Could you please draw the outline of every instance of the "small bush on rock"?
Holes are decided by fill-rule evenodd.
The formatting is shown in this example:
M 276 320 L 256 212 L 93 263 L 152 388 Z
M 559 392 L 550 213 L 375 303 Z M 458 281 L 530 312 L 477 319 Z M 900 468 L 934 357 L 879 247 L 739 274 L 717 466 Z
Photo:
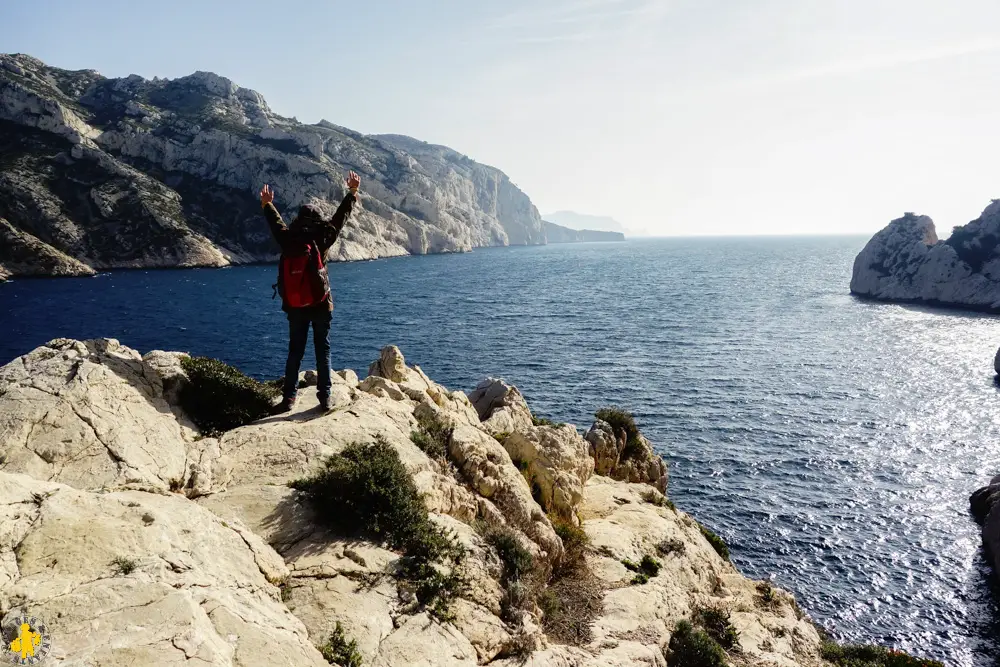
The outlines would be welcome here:
M 114 568 L 116 573 L 121 576 L 126 576 L 136 570 L 138 566 L 138 561 L 131 558 L 119 556 L 114 559 L 111 564 Z
M 944 667 L 943 663 L 933 660 L 913 657 L 903 652 L 872 645 L 840 645 L 831 641 L 825 641 L 821 646 L 820 653 L 822 658 L 842 667 Z
M 730 556 L 728 547 L 722 538 L 704 525 L 699 523 L 698 525 L 701 533 L 708 541 L 717 553 L 724 559 L 728 561 L 730 560 Z
M 339 620 L 334 631 L 327 643 L 318 648 L 324 659 L 331 664 L 341 667 L 362 667 L 362 657 L 357 648 L 357 643 L 354 639 L 348 640 Z
M 774 608 L 780 605 L 780 601 L 772 585 L 767 581 L 761 581 L 755 586 L 762 606 L 770 608 Z
M 432 459 L 442 460 L 446 459 L 453 434 L 453 428 L 432 415 L 428 414 L 418 418 L 419 429 L 411 432 L 411 441 Z
M 291 482 L 289 486 L 302 492 L 304 500 L 312 505 L 319 521 L 347 536 L 366 536 L 403 552 L 396 575 L 413 585 L 416 598 L 420 605 L 439 618 L 448 618 L 448 603 L 463 591 L 465 583 L 459 571 L 465 552 L 455 537 L 441 529 L 432 522 L 414 483 L 394 448 L 381 435 L 371 444 L 352 443 L 328 459 L 324 468 L 312 477 Z
M 632 458 L 645 457 L 647 452 L 641 441 L 639 429 L 631 412 L 617 407 L 607 407 L 599 410 L 594 414 L 597 419 L 607 422 L 612 428 L 616 436 L 620 430 L 624 430 L 626 435 L 626 442 L 619 461 L 624 462 Z
M 564 423 L 556 423 L 549 419 L 532 414 L 532 422 L 534 426 L 542 426 L 561 427 L 565 425 Z
M 668 667 L 727 667 L 725 650 L 705 632 L 695 629 L 689 621 L 683 620 L 678 622 L 671 637 L 666 654 Z
M 725 650 L 730 650 L 737 646 L 739 639 L 739 633 L 731 622 L 730 612 L 714 607 L 701 607 L 695 611 L 694 620 L 705 632 Z
M 203 432 L 215 435 L 248 424 L 268 415 L 275 399 L 280 396 L 280 390 L 246 376 L 238 370 L 218 360 L 201 357 L 186 357 L 181 359 L 181 365 L 189 380 L 182 390 L 179 397 L 181 406 L 185 412 Z

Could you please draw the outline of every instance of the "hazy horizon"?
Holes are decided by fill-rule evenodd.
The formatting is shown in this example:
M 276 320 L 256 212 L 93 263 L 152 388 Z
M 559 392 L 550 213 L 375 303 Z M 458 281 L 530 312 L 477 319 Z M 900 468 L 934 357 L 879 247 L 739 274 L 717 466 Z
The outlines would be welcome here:
M 1000 4 L 977 0 L 945 4 L 929 0 L 825 3 L 764 0 L 751 8 L 731 0 L 708 7 L 692 0 L 567 0 L 540 8 L 526 0 L 512 0 L 499 7 L 435 0 L 417 5 L 383 2 L 361 4 L 311 0 L 280 13 L 260 1 L 204 5 L 193 0 L 143 7 L 121 0 L 102 0 L 84 5 L 65 0 L 13 1 L 4 8 L 6 29 L 0 51 L 27 53 L 61 69 L 96 69 L 106 76 L 182 77 L 197 70 L 213 71 L 264 95 L 275 112 L 310 123 L 325 119 L 367 134 L 398 133 L 446 146 L 506 172 L 542 212 L 563 210 L 614 218 L 627 228 L 656 236 L 871 234 L 909 210 L 932 217 L 941 237 L 977 216 L 1000 191 L 1000 180 L 991 156 L 1000 149 L 1000 137 L 992 130 L 995 81 L 1000 71 L 1000 39 L 991 35 Z

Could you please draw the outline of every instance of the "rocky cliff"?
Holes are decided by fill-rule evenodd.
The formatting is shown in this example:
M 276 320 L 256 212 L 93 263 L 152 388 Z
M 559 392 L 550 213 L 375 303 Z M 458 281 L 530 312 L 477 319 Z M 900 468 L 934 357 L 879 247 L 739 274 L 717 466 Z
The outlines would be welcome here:
M 1000 313 L 1000 200 L 994 200 L 976 220 L 955 229 L 947 240 L 939 241 L 931 218 L 908 213 L 893 222 L 873 237 L 855 260 L 850 288 L 853 294 L 881 300 L 952 306 Z
M 546 221 L 542 221 L 547 243 L 601 242 L 624 242 L 625 235 L 619 232 L 584 230 L 575 230 Z
M 315 200 L 337 202 L 344 195 L 343 175 L 350 169 L 362 175 L 362 207 L 331 251 L 331 260 L 354 260 L 398 255 L 466 251 L 479 246 L 545 243 L 540 216 L 528 198 L 498 169 L 477 163 L 451 149 L 400 136 L 367 136 L 325 121 L 311 126 L 274 114 L 261 95 L 213 73 L 200 72 L 178 79 L 106 78 L 94 71 L 63 71 L 24 55 L 0 55 L 0 275 L 84 275 L 107 268 L 209 266 L 275 260 L 278 254 L 261 215 L 257 193 L 265 182 L 276 188 L 278 209 L 290 219 L 300 204 Z
M 334 411 L 321 414 L 312 395 L 302 392 L 296 411 L 219 433 L 200 434 L 179 399 L 195 385 L 186 354 L 155 351 L 143 356 L 113 340 L 77 341 L 54 340 L 0 369 L 0 537 L 0 608 L 5 625 L 23 611 L 48 622 L 53 655 L 61 664 L 210 665 L 363 664 L 367 666 L 446 665 L 624 666 L 688 664 L 685 655 L 704 655 L 708 635 L 728 651 L 733 665 L 821 666 L 819 634 L 788 593 L 742 577 L 698 523 L 665 499 L 666 468 L 641 437 L 598 421 L 584 439 L 571 425 L 538 425 L 517 389 L 489 379 L 469 395 L 439 386 L 388 346 L 361 382 L 352 370 L 334 374 Z M 345 536 L 328 527 L 329 520 L 353 509 L 305 503 L 303 485 L 288 483 L 320 471 L 343 472 L 348 449 L 367 442 L 403 464 L 437 533 L 457 542 L 463 555 L 449 565 L 413 570 L 421 554 L 374 540 Z M 428 598 L 450 592 L 448 609 L 430 605 Z M 405 482 L 380 501 L 396 502 Z M 680 620 L 693 620 L 698 642 Z
M 982 527 L 982 537 L 985 550 L 993 565 L 995 573 L 1000 577 L 1000 474 L 992 479 L 988 485 L 976 491 L 970 499 L 970 506 L 973 516 Z

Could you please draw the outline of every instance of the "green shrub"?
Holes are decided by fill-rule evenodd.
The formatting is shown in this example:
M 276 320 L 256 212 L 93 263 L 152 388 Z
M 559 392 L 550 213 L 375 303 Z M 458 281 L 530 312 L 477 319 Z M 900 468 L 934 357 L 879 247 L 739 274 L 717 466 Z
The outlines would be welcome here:
M 599 410 L 595 413 L 595 417 L 608 423 L 612 428 L 616 436 L 620 430 L 624 430 L 626 434 L 626 443 L 619 460 L 623 462 L 633 458 L 646 458 L 647 450 L 643 445 L 637 425 L 631 412 L 617 407 L 607 407 Z
M 657 576 L 661 568 L 661 563 L 648 554 L 643 556 L 640 565 L 642 571 L 651 577 Z
M 503 444 L 507 438 L 511 435 L 511 432 L 502 432 L 493 434 L 494 439 L 497 440 L 498 443 Z
M 399 578 L 412 584 L 418 603 L 440 619 L 448 619 L 448 603 L 463 592 L 465 583 L 458 570 L 465 552 L 455 537 L 434 525 L 412 480 L 394 448 L 381 436 L 376 436 L 374 444 L 353 443 L 328 459 L 324 467 L 312 477 L 291 482 L 289 486 L 302 492 L 304 500 L 312 505 L 320 522 L 347 536 L 366 536 L 403 552 L 397 572 Z
M 373 444 L 352 443 L 326 461 L 325 466 L 312 477 L 291 482 L 289 486 L 303 492 L 310 503 L 316 508 L 318 519 L 338 531 L 349 536 L 364 536 L 388 543 L 394 549 L 405 548 L 415 532 L 419 530 L 428 519 L 426 509 L 413 481 L 394 448 L 380 435 Z
M 761 581 L 755 586 L 762 604 L 766 607 L 775 607 L 779 605 L 780 601 L 769 581 Z
M 727 667 L 726 655 L 720 645 L 704 632 L 694 628 L 689 621 L 683 620 L 678 622 L 671 637 L 666 653 L 668 667 Z
M 341 667 L 362 667 L 362 657 L 357 648 L 357 642 L 352 638 L 349 642 L 339 620 L 334 631 L 327 643 L 318 648 L 324 659 L 331 664 Z
M 725 650 L 729 650 L 737 646 L 739 639 L 739 633 L 733 625 L 728 611 L 712 607 L 701 607 L 695 611 L 694 620 L 707 634 Z
M 410 438 L 414 444 L 432 459 L 441 459 L 445 457 L 445 449 L 425 431 L 415 431 L 411 431 Z
M 657 576 L 660 570 L 661 564 L 656 559 L 649 555 L 645 555 L 639 564 L 626 558 L 621 561 L 624 566 L 629 570 L 643 575 L 647 578 Z
M 702 534 L 708 541 L 717 553 L 724 559 L 728 561 L 730 560 L 730 555 L 728 547 L 722 538 L 720 537 L 704 525 L 699 523 L 699 528 Z
M 563 567 L 574 567 L 580 563 L 590 542 L 589 538 L 583 529 L 559 518 L 550 516 L 553 527 L 557 535 L 561 540 L 564 548 Z
M 185 412 L 204 433 L 217 434 L 250 423 L 268 415 L 275 398 L 280 397 L 280 390 L 250 378 L 234 368 L 218 360 L 201 357 L 186 357 L 181 360 L 181 365 L 189 380 L 180 393 L 180 404 Z
M 532 414 L 532 422 L 534 426 L 542 426 L 561 427 L 565 425 L 564 423 L 556 423 L 549 419 Z
M 632 578 L 631 583 L 633 585 L 642 585 L 648 583 L 650 576 L 643 572 L 639 572 Z
M 821 646 L 820 654 L 822 658 L 842 667 L 944 667 L 943 663 L 933 660 L 914 657 L 902 652 L 872 645 L 840 645 L 831 641 L 825 641 Z
M 494 548 L 503 565 L 503 579 L 507 581 L 520 579 L 531 570 L 533 563 L 532 555 L 524 548 L 513 530 L 506 526 L 490 526 L 483 530 L 484 541 Z
M 116 573 L 122 576 L 126 576 L 134 571 L 138 566 L 138 561 L 127 557 L 118 556 L 110 563 L 115 569 Z
M 440 420 L 434 415 L 430 413 L 425 413 L 418 417 L 418 430 L 411 432 L 411 441 L 431 458 L 443 461 L 447 456 L 454 430 L 452 426 Z

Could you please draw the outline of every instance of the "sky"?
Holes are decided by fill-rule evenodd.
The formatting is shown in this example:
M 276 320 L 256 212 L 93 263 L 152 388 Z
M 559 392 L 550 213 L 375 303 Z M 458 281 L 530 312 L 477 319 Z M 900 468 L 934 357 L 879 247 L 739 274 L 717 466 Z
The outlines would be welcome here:
M 180 77 L 198 70 L 214 71 L 263 94 L 274 111 L 309 123 L 324 119 L 366 133 L 401 133 L 446 146 L 505 171 L 543 213 L 560 210 L 612 216 L 630 229 L 656 235 L 749 234 L 869 234 L 908 211 L 932 216 L 942 237 L 974 218 L 1000 193 L 1000 85 L 1000 1 L 980 0 L 507 0 L 336 1 L 108 0 L 2 0 L 0 52 L 29 53 L 58 68 L 98 70 L 106 76 Z

